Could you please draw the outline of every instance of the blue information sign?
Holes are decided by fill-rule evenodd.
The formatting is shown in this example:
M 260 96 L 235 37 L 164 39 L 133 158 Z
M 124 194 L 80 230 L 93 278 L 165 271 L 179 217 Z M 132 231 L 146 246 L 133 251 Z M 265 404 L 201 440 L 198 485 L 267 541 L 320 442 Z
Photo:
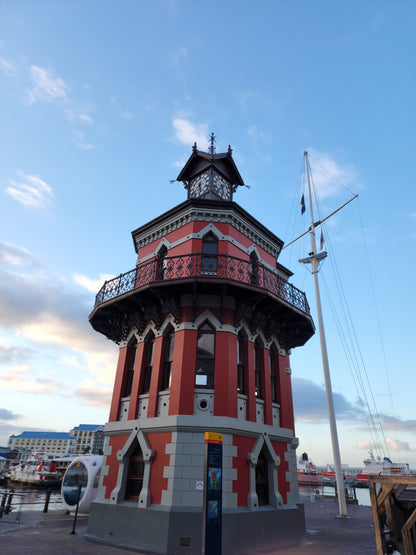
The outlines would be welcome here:
M 206 453 L 205 500 L 205 555 L 221 555 L 222 545 L 222 434 L 210 433 L 205 433 Z

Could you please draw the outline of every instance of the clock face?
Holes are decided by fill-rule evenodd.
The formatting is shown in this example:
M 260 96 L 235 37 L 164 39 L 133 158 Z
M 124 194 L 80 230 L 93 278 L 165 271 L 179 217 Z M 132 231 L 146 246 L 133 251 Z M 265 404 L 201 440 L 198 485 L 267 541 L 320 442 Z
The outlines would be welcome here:
M 210 186 L 210 177 L 209 172 L 205 172 L 191 180 L 190 185 L 190 196 L 194 198 L 197 197 L 204 197 L 209 190 Z
M 232 193 L 231 192 L 231 186 L 221 175 L 211 168 L 207 171 L 194 178 L 190 182 L 189 189 L 191 198 L 201 198 L 205 197 L 212 198 L 218 198 L 224 200 L 231 200 Z
M 231 200 L 231 189 L 229 183 L 219 174 L 213 171 L 213 190 L 220 199 L 227 200 Z

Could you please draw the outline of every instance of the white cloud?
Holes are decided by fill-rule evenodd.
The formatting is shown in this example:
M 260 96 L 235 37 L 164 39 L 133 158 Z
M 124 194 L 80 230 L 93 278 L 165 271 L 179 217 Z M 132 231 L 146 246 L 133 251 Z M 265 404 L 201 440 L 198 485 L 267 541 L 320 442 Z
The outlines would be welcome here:
M 176 138 L 182 143 L 188 145 L 192 145 L 196 142 L 199 148 L 205 149 L 208 148 L 208 126 L 205 124 L 196 124 L 184 118 L 175 118 L 173 121 L 173 125 L 175 129 Z
M 111 403 L 112 389 L 108 387 L 104 387 L 98 384 L 93 379 L 87 379 L 82 382 L 80 387 L 75 390 L 76 397 L 82 400 L 85 405 L 98 407 L 103 408 L 109 408 Z
M 0 241 L 0 263 L 3 263 L 7 265 L 31 268 L 36 267 L 40 265 L 38 260 L 25 248 L 17 245 Z
M 86 141 L 85 134 L 84 132 L 79 130 L 73 129 L 72 134 L 73 132 L 73 139 L 78 148 L 82 150 L 89 150 L 94 148 L 94 145 L 90 144 Z
M 53 195 L 51 187 L 44 181 L 37 176 L 26 175 L 19 171 L 18 173 L 20 180 L 9 179 L 10 186 L 6 190 L 8 194 L 18 202 L 26 206 L 29 206 L 33 208 L 45 208 L 52 199 Z
M 10 75 L 14 75 L 16 73 L 16 69 L 13 63 L 9 62 L 3 58 L 0 57 L 0 71 L 1 71 L 6 74 Z
M 320 199 L 332 197 L 338 194 L 341 190 L 347 186 L 353 186 L 357 189 L 358 172 L 351 166 L 342 166 L 329 156 L 328 154 L 320 152 L 310 147 L 308 148 L 309 160 L 311 166 L 313 183 Z
M 30 68 L 33 87 L 27 90 L 27 100 L 29 104 L 31 104 L 39 100 L 54 101 L 66 101 L 68 98 L 68 87 L 62 78 L 53 76 L 52 71 L 34 65 Z
M 77 121 L 91 125 L 93 124 L 93 120 L 91 116 L 89 114 L 79 110 L 72 110 L 68 109 L 66 110 L 65 111 L 65 115 L 68 121 L 72 123 Z
M 75 273 L 73 277 L 74 282 L 89 291 L 95 294 L 99 291 L 106 280 L 113 279 L 115 276 L 108 274 L 100 274 L 99 278 L 94 280 L 82 274 Z
M 0 373 L 3 390 L 7 389 L 35 394 L 56 394 L 63 393 L 67 390 L 68 386 L 66 383 L 55 379 L 54 375 L 50 373 L 43 373 L 35 378 L 27 365 L 21 364 L 10 367 L 8 370 Z
M 389 448 L 396 451 L 410 451 L 412 450 L 407 442 L 405 442 L 397 440 L 390 438 L 386 438 L 386 442 Z
M 69 349 L 81 354 L 85 357 L 89 371 L 100 377 L 103 383 L 112 384 L 116 365 L 116 351 L 114 345 L 109 346 L 97 337 L 92 334 L 86 333 L 83 325 L 78 322 L 53 313 L 44 312 L 21 326 L 20 331 L 27 338 L 39 344 L 52 345 Z

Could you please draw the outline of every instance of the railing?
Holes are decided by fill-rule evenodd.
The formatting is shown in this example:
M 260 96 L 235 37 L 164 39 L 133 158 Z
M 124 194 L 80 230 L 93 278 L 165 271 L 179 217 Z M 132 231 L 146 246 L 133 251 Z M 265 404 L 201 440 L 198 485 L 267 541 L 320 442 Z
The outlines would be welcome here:
M 305 293 L 283 280 L 279 275 L 260 264 L 253 264 L 252 262 L 227 255 L 209 255 L 198 253 L 154 259 L 139 266 L 134 269 L 108 281 L 106 281 L 96 297 L 95 306 L 150 283 L 199 277 L 217 279 L 225 279 L 258 286 L 271 292 L 306 313 L 310 312 Z

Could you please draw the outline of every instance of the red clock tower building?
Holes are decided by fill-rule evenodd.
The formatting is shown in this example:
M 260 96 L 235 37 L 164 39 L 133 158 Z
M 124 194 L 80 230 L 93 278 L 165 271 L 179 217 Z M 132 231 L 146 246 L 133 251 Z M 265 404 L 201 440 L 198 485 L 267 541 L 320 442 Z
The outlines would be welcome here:
M 304 530 L 303 506 L 298 504 L 296 449 L 289 355 L 291 349 L 303 345 L 315 332 L 305 294 L 288 282 L 292 273 L 276 261 L 284 243 L 233 200 L 233 193 L 244 184 L 229 149 L 226 153 L 215 153 L 212 139 L 209 152 L 199 151 L 195 143 L 191 156 L 177 178 L 187 189 L 187 200 L 132 232 L 137 257 L 136 268 L 103 284 L 89 319 L 93 328 L 118 344 L 119 356 L 109 419 L 105 427 L 106 439 L 99 491 L 90 513 L 88 535 L 97 541 L 164 554 L 201 553 L 203 530 L 205 432 L 222 434 L 222 552 L 229 554 L 277 543 Z

